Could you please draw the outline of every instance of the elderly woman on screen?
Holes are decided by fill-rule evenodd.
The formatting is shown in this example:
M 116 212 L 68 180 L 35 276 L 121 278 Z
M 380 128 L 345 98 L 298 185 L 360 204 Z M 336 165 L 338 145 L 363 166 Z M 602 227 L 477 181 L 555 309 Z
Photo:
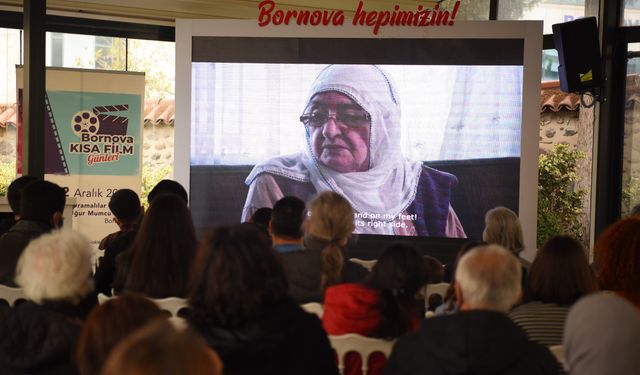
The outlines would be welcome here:
M 400 101 L 388 74 L 375 65 L 330 65 L 322 70 L 314 82 L 300 120 L 305 127 L 307 148 L 301 153 L 273 158 L 256 166 L 244 182 L 250 187 L 243 211 L 243 221 L 259 207 L 270 207 L 283 196 L 296 196 L 308 202 L 317 192 L 331 190 L 345 197 L 354 208 L 357 221 L 355 232 L 359 233 L 456 237 L 465 237 L 465 233 L 450 203 L 451 189 L 458 182 L 455 176 L 422 165 L 421 161 L 409 161 L 402 156 L 400 144 Z

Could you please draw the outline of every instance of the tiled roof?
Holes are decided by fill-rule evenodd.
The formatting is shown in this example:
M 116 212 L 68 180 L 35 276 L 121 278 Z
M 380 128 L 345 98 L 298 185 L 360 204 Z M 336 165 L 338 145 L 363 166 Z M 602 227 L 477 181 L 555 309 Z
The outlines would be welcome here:
M 580 104 L 580 97 L 578 94 L 566 93 L 560 90 L 559 81 L 554 81 L 550 82 L 544 82 L 541 87 L 540 104 L 540 111 L 544 112 L 548 110 L 555 112 L 562 110 L 566 110 L 573 111 L 578 109 Z
M 144 125 L 160 125 L 165 124 L 173 126 L 175 117 L 175 100 L 172 98 L 168 99 L 146 99 L 144 105 Z M 15 127 L 17 123 L 16 103 L 11 104 L 0 104 L 0 127 L 4 128 L 10 125 Z

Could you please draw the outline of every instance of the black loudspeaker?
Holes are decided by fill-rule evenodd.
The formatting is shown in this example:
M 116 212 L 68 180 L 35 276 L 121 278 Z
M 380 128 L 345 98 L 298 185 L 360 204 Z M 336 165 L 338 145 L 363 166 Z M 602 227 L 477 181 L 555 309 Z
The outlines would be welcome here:
M 558 52 L 559 60 L 559 66 L 558 70 L 561 89 L 566 92 L 591 92 L 600 87 L 602 80 L 602 66 L 599 45 L 597 22 L 595 17 L 587 17 L 568 22 L 552 25 L 555 47 Z

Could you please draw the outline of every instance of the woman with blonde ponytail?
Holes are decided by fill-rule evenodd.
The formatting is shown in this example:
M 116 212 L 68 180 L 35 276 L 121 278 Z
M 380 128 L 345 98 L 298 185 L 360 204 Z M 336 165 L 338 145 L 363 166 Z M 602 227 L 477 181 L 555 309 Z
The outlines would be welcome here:
M 363 280 L 368 273 L 363 267 L 347 261 L 349 257 L 345 255 L 347 245 L 354 229 L 354 211 L 346 199 L 337 193 L 330 191 L 326 191 L 319 194 L 310 202 L 308 218 L 304 224 L 305 240 L 305 249 L 281 254 L 290 285 L 290 294 L 298 303 L 317 302 L 322 302 L 325 289 L 332 285 L 348 282 L 355 282 Z

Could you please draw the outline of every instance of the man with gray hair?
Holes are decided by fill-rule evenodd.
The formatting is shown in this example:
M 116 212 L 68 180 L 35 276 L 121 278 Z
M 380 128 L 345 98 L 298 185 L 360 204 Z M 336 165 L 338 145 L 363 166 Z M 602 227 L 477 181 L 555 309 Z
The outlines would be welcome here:
M 460 259 L 456 272 L 455 294 L 460 307 L 460 313 L 425 320 L 417 331 L 398 339 L 384 371 L 386 375 L 433 374 L 516 374 L 520 375 L 535 374 L 558 374 L 558 364 L 550 352 L 542 345 L 529 341 L 525 332 L 511 321 L 506 314 L 521 298 L 521 266 L 515 256 L 503 247 L 496 244 L 475 248 Z

